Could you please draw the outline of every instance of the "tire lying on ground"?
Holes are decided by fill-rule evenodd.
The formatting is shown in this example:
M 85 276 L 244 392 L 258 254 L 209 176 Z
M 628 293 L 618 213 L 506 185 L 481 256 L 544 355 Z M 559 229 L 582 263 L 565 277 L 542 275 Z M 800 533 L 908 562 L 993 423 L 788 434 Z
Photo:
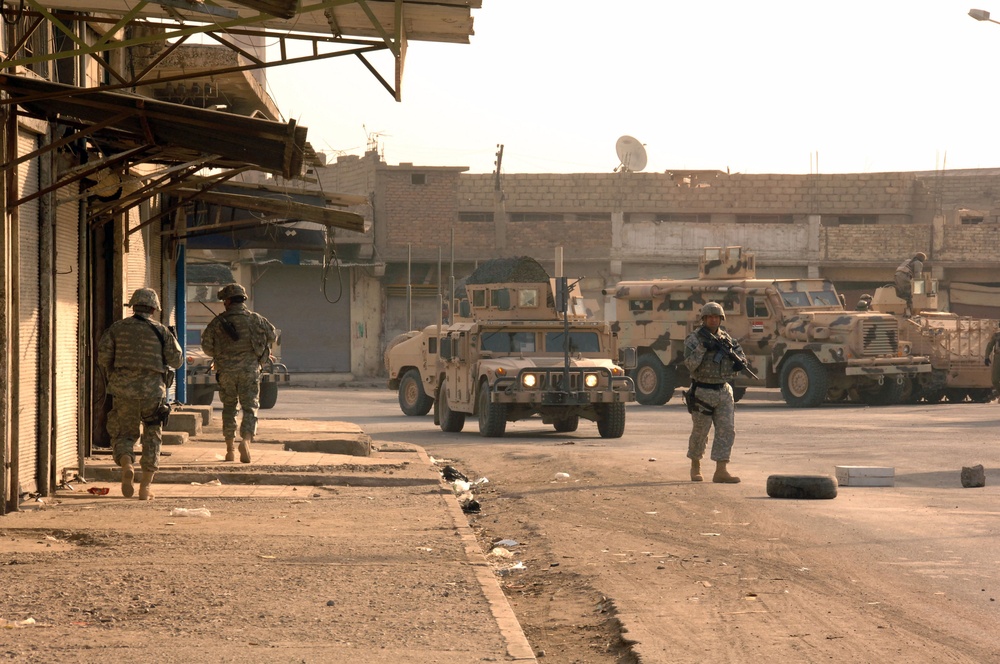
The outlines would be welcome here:
M 766 488 L 767 496 L 775 498 L 800 499 L 831 499 L 836 497 L 838 484 L 836 478 L 830 475 L 808 475 L 776 474 L 768 476 Z

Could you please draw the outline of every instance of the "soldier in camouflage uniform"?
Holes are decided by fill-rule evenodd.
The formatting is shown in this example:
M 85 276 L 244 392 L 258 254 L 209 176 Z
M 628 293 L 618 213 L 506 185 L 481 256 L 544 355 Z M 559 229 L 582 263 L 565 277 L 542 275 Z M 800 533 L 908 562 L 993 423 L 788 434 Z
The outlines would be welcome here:
M 710 458 L 716 462 L 713 483 L 738 483 L 740 478 L 729 474 L 727 468 L 735 435 L 734 418 L 735 405 L 732 388 L 729 383 L 746 365 L 746 358 L 738 343 L 720 326 L 725 317 L 722 305 L 710 301 L 701 308 L 702 326 L 685 339 L 684 361 L 692 377 L 691 389 L 684 396 L 693 421 L 693 429 L 689 439 L 688 457 L 691 461 L 691 481 L 703 481 L 700 465 L 706 447 L 709 430 L 714 424 L 715 430 Z
M 904 314 L 908 316 L 912 315 L 912 281 L 922 279 L 923 267 L 924 263 L 927 259 L 923 252 L 918 252 L 911 258 L 906 260 L 897 267 L 894 277 L 894 286 L 897 297 L 906 301 L 907 305 Z
M 140 500 L 151 500 L 150 486 L 158 466 L 161 444 L 161 428 L 169 409 L 166 402 L 167 392 L 174 370 L 183 363 L 182 351 L 172 331 L 151 317 L 161 307 L 155 290 L 142 288 L 134 292 L 129 302 L 134 316 L 113 323 L 104 333 L 98 345 L 98 364 L 106 376 L 108 393 L 113 396 L 112 406 L 107 419 L 107 429 L 112 441 L 114 462 L 122 468 L 121 488 L 124 497 L 132 497 L 134 490 L 134 444 L 140 437 L 140 422 L 142 423 Z
M 996 331 L 987 344 L 985 350 L 985 358 L 984 362 L 987 367 L 992 365 L 991 376 L 991 381 L 995 391 L 1000 395 L 1000 331 Z
M 218 298 L 225 302 L 226 310 L 211 321 L 202 334 L 202 350 L 213 358 L 222 404 L 223 431 L 227 445 L 226 461 L 234 461 L 237 402 L 242 410 L 239 451 L 241 463 L 251 463 L 250 448 L 256 429 L 259 400 L 261 364 L 270 358 L 270 349 L 276 340 L 276 328 L 264 317 L 252 311 L 246 306 L 247 294 L 242 285 L 233 283 L 225 286 L 218 292 Z

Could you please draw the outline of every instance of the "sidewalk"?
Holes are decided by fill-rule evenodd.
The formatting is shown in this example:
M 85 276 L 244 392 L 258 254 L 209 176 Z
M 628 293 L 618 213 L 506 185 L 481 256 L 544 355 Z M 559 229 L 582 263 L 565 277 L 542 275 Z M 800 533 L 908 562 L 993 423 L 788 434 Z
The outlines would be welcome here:
M 120 648 L 146 647 L 142 661 L 419 662 L 535 661 L 534 655 L 453 493 L 422 448 L 405 443 L 371 442 L 361 429 L 349 423 L 262 419 L 251 465 L 225 461 L 218 410 L 210 424 L 184 444 L 165 446 L 150 502 L 122 498 L 119 471 L 106 452 L 87 459 L 84 478 L 57 492 L 52 502 L 0 518 L 0 528 L 15 536 L 0 546 L 31 548 L 38 529 L 52 532 L 39 579 L 21 578 L 34 570 L 24 566 L 12 568 L 19 581 L 5 589 L 9 599 L 32 594 L 32 603 L 9 602 L 0 615 L 0 623 L 31 618 L 50 629 L 17 629 L 17 643 L 28 660 L 94 661 L 122 656 Z M 88 606 L 117 607 L 117 614 L 95 620 L 74 602 L 61 614 L 74 585 L 65 581 L 85 574 L 101 578 L 80 583 Z M 349 456 L 320 450 L 370 442 L 371 456 Z M 123 568 L 136 577 L 126 592 L 114 593 Z M 203 506 L 212 515 L 206 518 L 181 518 L 179 508 L 199 512 Z M 98 555 L 81 545 L 95 542 L 112 555 Z M 102 497 L 87 492 L 91 488 L 110 490 Z M 129 608 L 141 596 L 144 610 Z M 179 622 L 184 624 L 185 638 L 178 640 Z M 34 533 L 20 543 L 16 533 Z M 201 631 L 188 622 L 213 627 Z

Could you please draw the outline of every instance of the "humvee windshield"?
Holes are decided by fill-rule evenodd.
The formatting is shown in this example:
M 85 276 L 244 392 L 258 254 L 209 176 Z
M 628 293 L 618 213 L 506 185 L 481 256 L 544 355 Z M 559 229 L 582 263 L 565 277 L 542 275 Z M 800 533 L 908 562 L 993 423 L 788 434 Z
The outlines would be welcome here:
M 830 282 L 822 281 L 792 281 L 790 282 L 780 282 L 776 284 L 785 306 L 798 308 L 803 307 L 840 307 L 841 303 L 833 286 Z
M 595 332 L 570 332 L 569 341 L 569 348 L 570 352 L 600 352 L 600 342 L 598 336 Z M 545 336 L 545 349 L 549 352 L 561 352 L 564 350 L 565 332 L 548 332 Z
M 484 332 L 481 336 L 481 350 L 504 353 L 534 352 L 536 348 L 536 333 L 531 331 L 513 331 L 504 330 L 500 331 Z

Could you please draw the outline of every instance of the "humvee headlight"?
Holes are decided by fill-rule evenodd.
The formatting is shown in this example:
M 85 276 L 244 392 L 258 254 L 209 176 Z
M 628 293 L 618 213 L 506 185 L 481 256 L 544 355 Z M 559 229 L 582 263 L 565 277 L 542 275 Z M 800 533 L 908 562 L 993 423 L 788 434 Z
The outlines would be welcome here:
M 538 380 L 537 376 L 535 374 L 527 373 L 522 376 L 522 385 L 526 388 L 530 389 L 536 387 Z
M 902 344 L 900 348 L 900 351 L 902 355 L 909 355 L 911 351 L 911 348 L 909 344 Z
M 495 371 L 496 375 L 499 376 L 505 376 L 507 372 L 505 368 L 501 367 L 497 367 Z
M 598 375 L 593 373 L 587 373 L 584 382 L 587 388 L 593 388 L 597 386 L 598 382 Z

